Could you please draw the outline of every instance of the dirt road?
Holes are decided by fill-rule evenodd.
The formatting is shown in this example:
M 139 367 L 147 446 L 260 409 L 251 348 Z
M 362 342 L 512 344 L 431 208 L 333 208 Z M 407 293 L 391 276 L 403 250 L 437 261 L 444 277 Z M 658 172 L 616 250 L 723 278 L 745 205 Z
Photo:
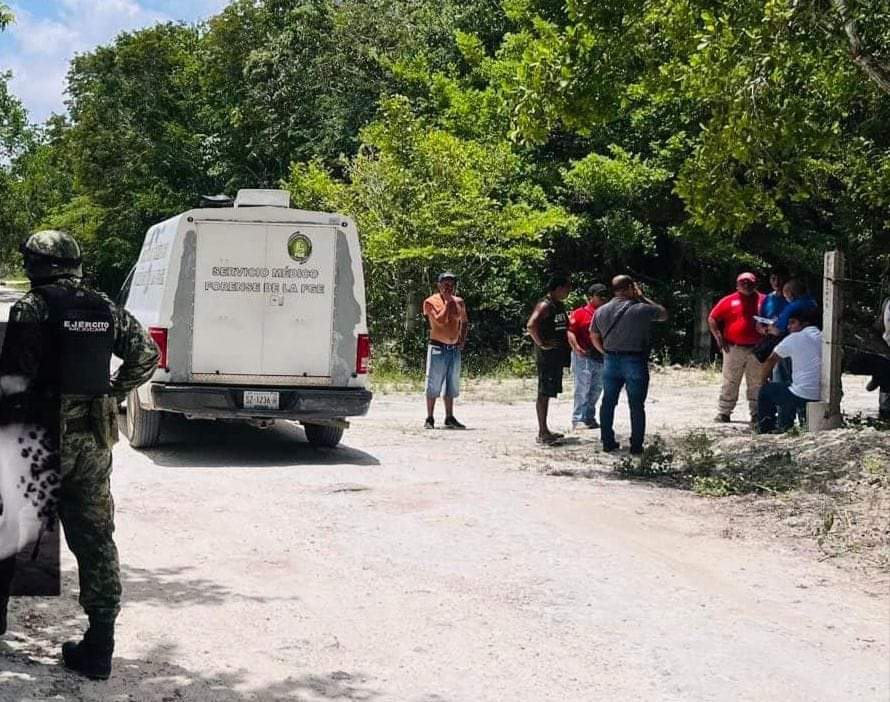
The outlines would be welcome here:
M 890 606 L 887 593 L 782 539 L 727 538 L 726 523 L 707 500 L 676 491 L 613 480 L 604 457 L 584 480 L 549 477 L 538 469 L 560 461 L 560 450 L 534 447 L 532 385 L 487 385 L 467 393 L 457 415 L 472 428 L 464 432 L 421 430 L 421 403 L 416 396 L 378 396 L 368 417 L 354 422 L 340 450 L 314 451 L 296 426 L 263 431 L 241 426 L 167 422 L 163 447 L 143 454 L 118 444 L 114 482 L 125 593 L 112 681 L 91 684 L 68 674 L 56 663 L 59 643 L 83 631 L 72 562 L 66 551 L 64 597 L 19 599 L 13 603 L 11 631 L 0 642 L 0 700 L 262 701 L 279 699 L 423 702 L 649 700 L 890 700 Z M 711 415 L 717 389 L 707 375 L 682 372 L 654 376 L 650 417 L 653 430 L 690 425 Z M 874 398 L 859 391 L 848 394 L 848 407 L 869 407 Z M 566 421 L 570 407 L 562 400 L 553 412 Z M 595 456 L 594 435 L 579 437 Z M 485 398 L 514 396 L 509 405 Z

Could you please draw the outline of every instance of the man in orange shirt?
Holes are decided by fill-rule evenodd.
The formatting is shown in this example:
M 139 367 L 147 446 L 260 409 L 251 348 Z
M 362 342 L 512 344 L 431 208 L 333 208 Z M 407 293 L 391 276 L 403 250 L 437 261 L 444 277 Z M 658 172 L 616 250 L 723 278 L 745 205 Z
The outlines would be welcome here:
M 454 417 L 453 408 L 454 398 L 458 396 L 461 361 L 461 352 L 466 340 L 468 329 L 468 319 L 463 299 L 454 295 L 457 279 L 454 273 L 444 272 L 438 276 L 437 285 L 439 292 L 428 297 L 423 304 L 422 311 L 431 326 L 427 357 L 426 392 L 427 416 L 424 426 L 428 429 L 434 429 L 434 409 L 437 396 L 443 394 L 446 415 L 443 426 L 452 429 L 467 428 Z

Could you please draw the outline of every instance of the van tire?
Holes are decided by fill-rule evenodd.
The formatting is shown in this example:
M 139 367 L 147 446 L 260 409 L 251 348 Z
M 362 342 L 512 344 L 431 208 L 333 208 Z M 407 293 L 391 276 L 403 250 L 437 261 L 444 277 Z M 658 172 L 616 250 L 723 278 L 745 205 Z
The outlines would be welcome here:
M 136 389 L 128 394 L 126 406 L 126 423 L 129 442 L 133 448 L 151 448 L 157 446 L 159 441 L 160 431 L 161 412 L 149 410 L 142 407 Z
M 308 441 L 312 446 L 319 447 L 333 448 L 337 446 L 342 438 L 344 431 L 343 427 L 305 423 L 304 428 L 305 434 Z

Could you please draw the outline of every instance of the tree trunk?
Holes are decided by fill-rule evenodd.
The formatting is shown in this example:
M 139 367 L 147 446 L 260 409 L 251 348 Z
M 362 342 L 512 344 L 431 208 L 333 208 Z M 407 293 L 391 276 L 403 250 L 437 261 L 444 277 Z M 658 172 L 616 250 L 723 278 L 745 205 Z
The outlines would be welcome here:
M 850 44 L 852 60 L 862 68 L 872 81 L 876 83 L 883 92 L 890 94 L 890 69 L 877 60 L 871 53 L 864 52 L 860 35 L 855 20 L 850 14 L 847 0 L 832 0 L 832 4 L 839 17 Z

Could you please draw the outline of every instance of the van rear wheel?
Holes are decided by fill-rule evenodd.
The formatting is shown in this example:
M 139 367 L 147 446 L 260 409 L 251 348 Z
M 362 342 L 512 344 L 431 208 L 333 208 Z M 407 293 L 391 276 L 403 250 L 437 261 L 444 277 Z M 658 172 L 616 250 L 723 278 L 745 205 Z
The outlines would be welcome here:
M 308 441 L 312 446 L 332 448 L 337 446 L 342 438 L 344 431 L 343 427 L 305 423 L 304 430 Z
M 127 433 L 130 445 L 135 448 L 149 448 L 157 446 L 159 440 L 161 412 L 144 409 L 139 400 L 137 390 L 132 390 L 127 397 L 126 416 Z

